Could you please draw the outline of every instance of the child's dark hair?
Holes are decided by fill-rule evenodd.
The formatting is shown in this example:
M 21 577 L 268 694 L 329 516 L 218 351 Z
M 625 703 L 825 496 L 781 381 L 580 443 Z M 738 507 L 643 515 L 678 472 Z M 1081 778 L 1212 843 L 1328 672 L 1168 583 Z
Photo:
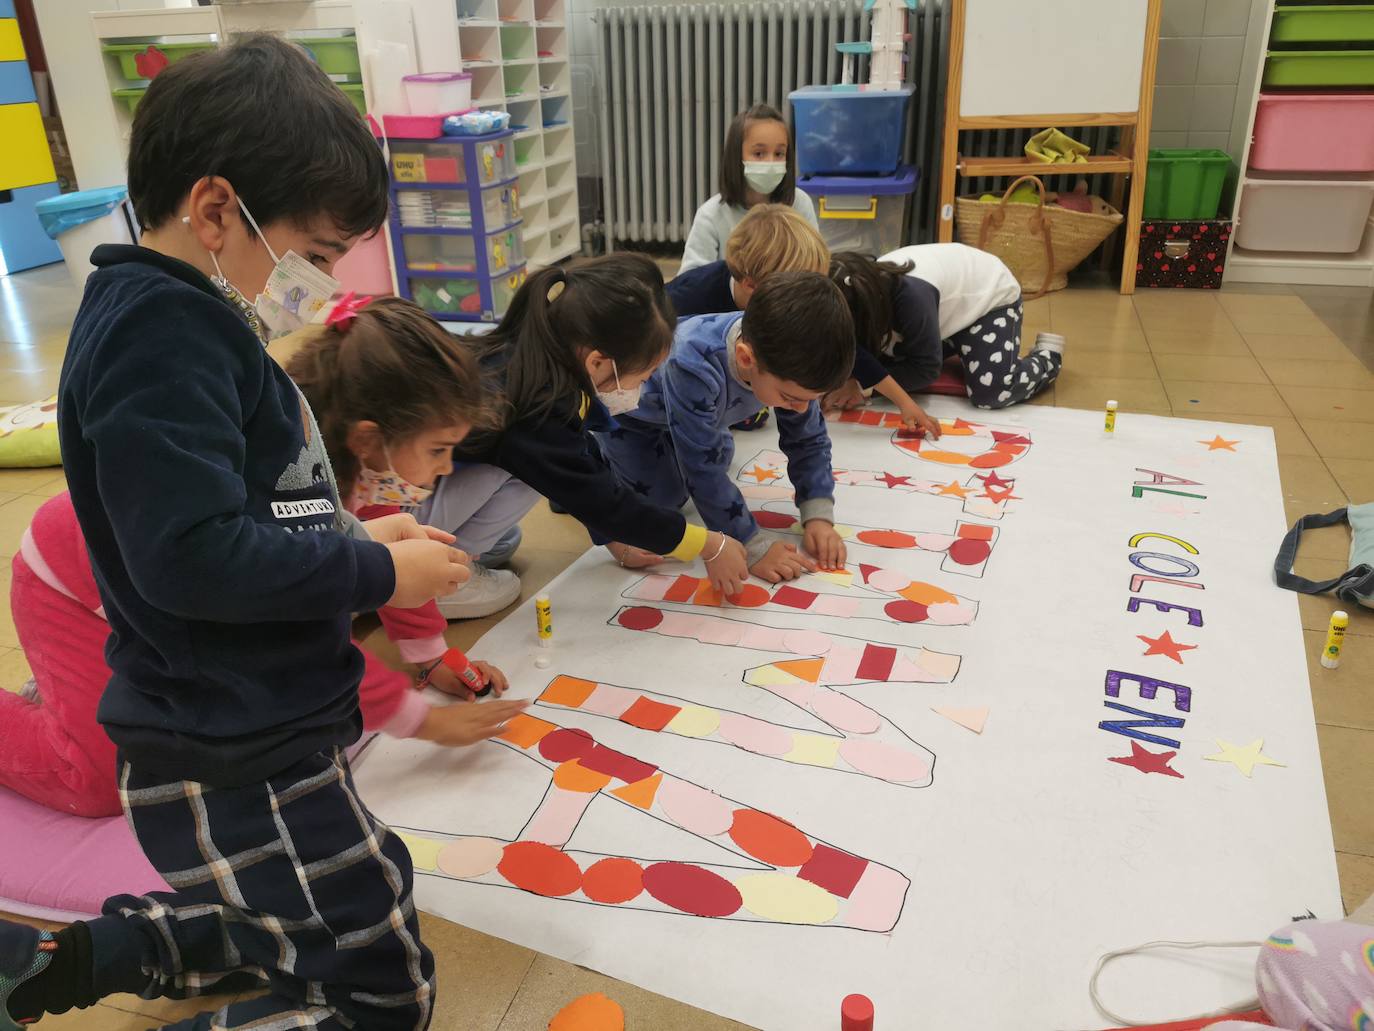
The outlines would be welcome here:
M 810 391 L 828 392 L 841 386 L 851 375 L 855 352 L 853 322 L 842 294 L 827 277 L 807 270 L 771 274 L 755 291 L 742 319 L 741 338 L 751 346 L 762 370 Z
M 230 46 L 191 56 L 166 68 L 152 80 L 134 116 L 128 161 L 128 189 L 140 226 L 152 230 L 173 216 L 196 182 L 210 175 L 226 178 L 261 227 L 287 218 L 299 225 L 318 214 L 327 214 L 341 232 L 354 237 L 379 228 L 386 218 L 388 173 L 379 145 L 351 102 L 301 48 L 270 35 L 255 34 L 242 37 Z
M 863 253 L 847 251 L 832 253 L 830 265 L 830 277 L 843 294 L 853 319 L 857 347 L 876 355 L 892 331 L 894 315 L 892 301 L 894 283 L 911 271 L 914 266 L 910 261 L 899 263 L 880 261 Z
M 351 429 L 360 421 L 375 421 L 385 442 L 399 443 L 431 428 L 464 424 L 481 431 L 500 424 L 493 396 L 483 385 L 479 366 L 470 349 L 411 301 L 390 297 L 375 300 L 358 311 L 351 325 L 343 331 L 329 326 L 319 330 L 287 361 L 286 370 L 302 391 L 315 414 L 342 493 L 348 494 L 358 474 L 358 461 L 346 444 Z
M 749 122 L 765 120 L 777 121 L 787 127 L 786 121 L 777 109 L 768 104 L 756 104 L 734 116 L 727 130 L 720 166 L 719 192 L 724 203 L 740 207 L 747 207 L 747 184 L 744 177 L 742 153 Z M 786 162 L 786 174 L 781 182 L 768 197 L 769 202 L 791 206 L 795 200 L 796 185 L 794 148 L 790 145 L 790 130 Z
M 480 353 L 506 355 L 505 395 L 513 418 L 544 418 L 557 406 L 579 407 L 582 395 L 596 391 L 585 370 L 584 353 L 596 350 L 614 360 L 621 376 L 654 367 L 670 350 L 676 321 L 657 263 L 643 254 L 615 253 L 561 267 L 549 267 L 531 275 L 512 300 L 505 316 L 492 333 L 471 340 Z

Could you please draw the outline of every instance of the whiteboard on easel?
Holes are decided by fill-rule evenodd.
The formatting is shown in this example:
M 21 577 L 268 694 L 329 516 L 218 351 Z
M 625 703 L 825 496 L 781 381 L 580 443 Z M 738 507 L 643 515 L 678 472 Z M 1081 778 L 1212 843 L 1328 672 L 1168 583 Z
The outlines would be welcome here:
M 960 114 L 965 117 L 1103 112 L 1134 112 L 1138 109 L 1148 5 L 1147 0 L 1054 0 L 1037 4 L 1016 0 L 966 0 Z

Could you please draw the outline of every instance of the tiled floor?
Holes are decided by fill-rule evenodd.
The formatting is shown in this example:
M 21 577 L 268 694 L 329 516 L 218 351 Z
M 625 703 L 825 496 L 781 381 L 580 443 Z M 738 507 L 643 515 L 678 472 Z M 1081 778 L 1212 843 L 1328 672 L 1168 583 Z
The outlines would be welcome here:
M 1275 429 L 1286 506 L 1291 517 L 1374 497 L 1374 293 L 1340 288 L 1274 288 L 1256 292 L 1144 291 L 1128 299 L 1106 290 L 1069 290 L 1027 306 L 1026 329 L 1062 332 L 1069 340 L 1065 370 L 1058 383 L 1035 403 L 1098 409 L 1108 397 L 1120 401 L 1124 418 L 1135 412 L 1268 425 Z M 434 1029 L 447 1031 L 530 1031 L 543 1027 L 561 1004 L 584 991 L 605 991 L 624 1005 L 632 1028 L 705 1031 L 738 1026 L 596 974 L 438 919 L 424 917 L 424 936 L 438 957 L 442 989 Z M 1326 672 L 1315 660 L 1331 604 L 1304 596 L 1300 603 L 1343 894 L 1349 909 L 1374 893 L 1374 675 L 1374 611 L 1354 612 L 1342 670 Z M 54 388 L 75 300 L 61 266 L 0 280 L 0 404 L 33 400 Z M 551 515 L 543 504 L 525 520 L 526 542 L 515 560 L 527 598 L 586 549 L 587 535 L 572 519 Z M 34 509 L 64 484 L 58 470 L 0 471 L 0 556 L 12 555 Z M 90 1012 L 45 1020 L 41 1027 L 87 1031 L 132 1031 L 191 1012 L 185 1006 L 120 997 Z M 1330 577 L 1343 570 L 1349 543 L 1335 532 L 1305 542 L 1297 569 L 1308 577 Z M 28 675 L 7 611 L 0 621 L 0 687 L 16 689 Z M 466 647 L 498 620 L 494 618 L 451 626 L 451 643 Z M 1278 542 L 1256 542 L 1261 560 Z M 385 654 L 385 639 L 375 631 L 370 642 Z

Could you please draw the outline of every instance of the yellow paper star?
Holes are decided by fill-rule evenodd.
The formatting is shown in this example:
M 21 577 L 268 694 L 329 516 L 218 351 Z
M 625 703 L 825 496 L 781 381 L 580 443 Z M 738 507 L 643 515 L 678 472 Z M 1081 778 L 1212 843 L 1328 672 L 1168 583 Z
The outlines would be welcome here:
M 971 491 L 961 485 L 956 481 L 951 481 L 950 483 L 939 488 L 938 494 L 943 495 L 950 495 L 962 498 L 966 498 Z
M 758 482 L 763 482 L 777 478 L 779 474 L 775 469 L 762 467 L 756 464 L 752 469 L 746 471 L 745 475 L 753 476 Z
M 1235 445 L 1241 442 L 1240 440 L 1226 440 L 1217 434 L 1211 441 L 1201 440 L 1197 442 L 1207 445 L 1209 451 L 1220 450 L 1235 451 Z
M 1221 749 L 1220 753 L 1202 757 L 1206 760 L 1232 763 L 1246 776 L 1251 778 L 1254 767 L 1258 765 L 1283 767 L 1287 766 L 1263 754 L 1263 739 L 1257 739 L 1242 747 L 1222 739 L 1216 739 L 1216 743 Z

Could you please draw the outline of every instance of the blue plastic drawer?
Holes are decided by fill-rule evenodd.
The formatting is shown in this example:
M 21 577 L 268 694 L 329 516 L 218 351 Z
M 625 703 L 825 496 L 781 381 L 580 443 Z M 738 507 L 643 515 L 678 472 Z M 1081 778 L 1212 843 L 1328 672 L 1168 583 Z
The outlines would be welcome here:
M 788 95 L 793 107 L 797 172 L 799 176 L 826 175 L 892 175 L 901 161 L 908 112 L 915 88 L 909 85 L 892 91 L 862 89 L 852 86 L 807 86 Z

